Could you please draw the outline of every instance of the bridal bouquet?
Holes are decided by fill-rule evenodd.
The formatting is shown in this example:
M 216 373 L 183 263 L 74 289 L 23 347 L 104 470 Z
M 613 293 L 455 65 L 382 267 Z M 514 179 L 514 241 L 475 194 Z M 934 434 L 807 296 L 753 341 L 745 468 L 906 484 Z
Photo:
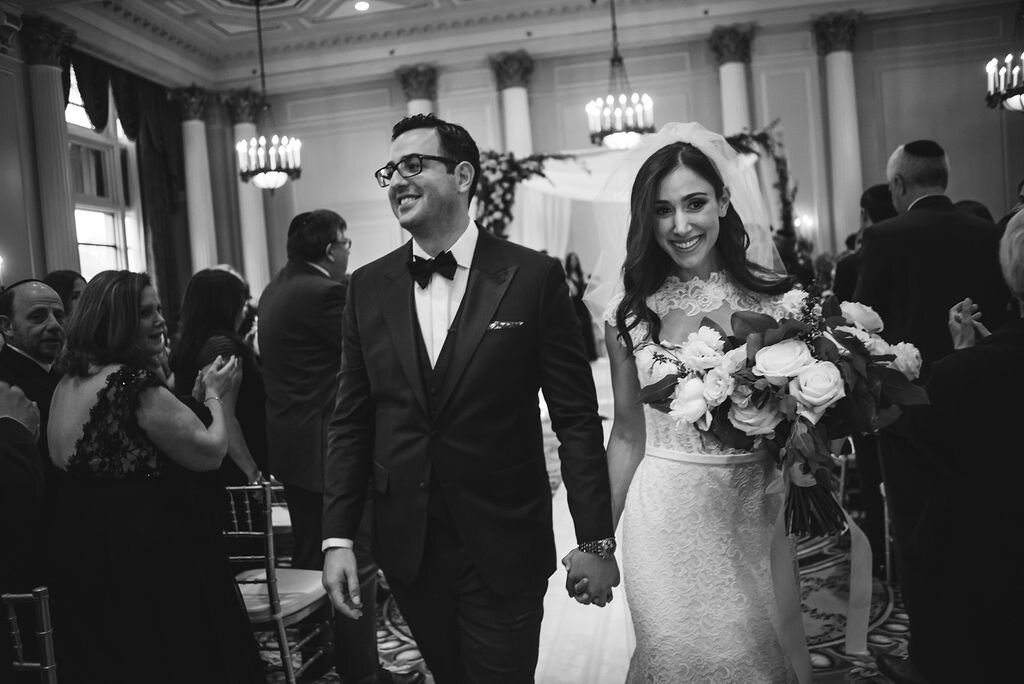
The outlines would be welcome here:
M 787 532 L 798 537 L 815 537 L 839 532 L 845 528 L 845 516 L 835 497 L 830 443 L 854 433 L 875 432 L 896 420 L 903 406 L 928 403 L 924 390 L 913 383 L 921 369 L 921 355 L 913 345 L 903 342 L 890 346 L 877 334 L 883 330 L 883 320 L 869 307 L 852 301 L 839 304 L 833 296 L 819 299 L 797 289 L 784 295 L 782 306 L 789 313 L 778 320 L 768 315 L 746 311 L 732 314 L 732 336 L 707 317 L 683 344 L 648 343 L 635 350 L 637 364 L 648 364 L 655 382 L 641 389 L 639 400 L 716 438 L 722 445 L 748 451 L 766 449 L 774 455 L 788 493 L 785 504 Z

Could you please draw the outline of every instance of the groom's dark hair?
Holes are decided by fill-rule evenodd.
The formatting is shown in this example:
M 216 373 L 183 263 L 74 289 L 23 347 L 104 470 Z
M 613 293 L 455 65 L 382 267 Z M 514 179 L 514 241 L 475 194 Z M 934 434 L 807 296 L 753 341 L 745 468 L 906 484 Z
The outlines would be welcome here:
M 416 114 L 404 118 L 394 125 L 391 140 L 393 141 L 403 134 L 411 130 L 426 128 L 431 128 L 436 131 L 440 142 L 440 148 L 443 155 L 460 162 L 465 161 L 471 163 L 474 173 L 469 190 L 468 200 L 472 200 L 475 194 L 478 179 L 481 173 L 480 154 L 477 144 L 465 128 L 458 124 L 448 122 L 431 114 Z

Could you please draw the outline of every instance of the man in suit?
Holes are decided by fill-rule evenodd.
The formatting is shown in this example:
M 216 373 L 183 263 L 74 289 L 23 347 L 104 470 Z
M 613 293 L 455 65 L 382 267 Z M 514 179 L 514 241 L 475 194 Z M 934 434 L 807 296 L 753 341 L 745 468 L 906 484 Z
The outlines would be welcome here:
M 898 147 L 888 161 L 887 175 L 894 205 L 900 215 L 867 228 L 863 235 L 861 276 L 853 299 L 874 308 L 886 325 L 881 334 L 889 342 L 910 341 L 920 350 L 923 361 L 921 380 L 926 383 L 932 365 L 954 350 L 946 324 L 950 307 L 968 297 L 978 304 L 988 326 L 1000 325 L 1006 319 L 1009 294 L 1001 275 L 998 260 L 999 231 L 994 224 L 957 209 L 945 194 L 950 167 L 943 148 L 932 140 L 918 140 Z M 910 661 L 881 656 L 878 666 L 895 681 L 923 681 L 913 665 L 915 651 L 932 648 L 929 625 L 915 614 L 918 587 L 926 580 L 927 568 L 918 563 L 910 550 L 931 481 L 925 463 L 928 457 L 920 436 L 911 429 L 915 417 L 906 415 L 879 435 L 880 460 L 896 555 L 896 567 L 911 623 Z
M 342 317 L 346 296 L 345 278 L 351 242 L 345 235 L 347 225 L 342 217 L 333 211 L 321 209 L 297 214 L 290 223 L 287 241 L 288 262 L 266 287 L 258 304 L 258 338 L 266 397 L 267 442 L 270 473 L 283 483 L 293 535 L 292 568 L 322 570 L 321 525 L 327 428 L 335 400 L 342 345 Z M 338 618 L 335 628 L 335 668 L 345 682 L 375 682 L 378 672 L 375 627 L 372 614 L 356 623 Z M 362 536 L 368 541 L 358 547 L 364 595 L 372 598 L 376 593 L 376 567 L 369 556 L 368 525 Z
M 577 600 L 604 605 L 618 581 L 606 461 L 593 381 L 560 262 L 480 231 L 467 214 L 480 171 L 478 147 L 465 129 L 426 114 L 405 118 L 394 127 L 389 162 L 375 174 L 400 224 L 414 239 L 354 273 L 350 281 L 338 402 L 331 424 L 324 507 L 325 585 L 338 609 L 351 617 L 361 613 L 356 587 L 356 561 L 348 546 L 356 532 L 367 491 L 363 483 L 373 478 L 374 552 L 436 682 L 531 682 L 536 668 L 544 593 L 556 564 L 549 490 L 537 393 L 542 389 L 560 445 L 559 455 L 580 548 L 569 553 L 567 589 L 584 588 Z
M 44 583 L 42 538 L 44 477 L 41 458 L 38 452 L 39 409 L 20 389 L 0 381 L 0 550 L 0 593 L 27 592 Z M 25 673 L 15 673 L 12 666 L 13 648 L 9 637 L 0 648 L 0 682 L 23 682 L 38 681 L 38 676 Z M 30 633 L 33 618 L 23 613 L 19 619 L 30 624 L 23 634 Z M 35 645 L 30 642 L 26 646 L 30 649 Z
M 46 431 L 52 395 L 61 375 L 54 367 L 63 349 L 65 341 L 63 304 L 57 292 L 41 281 L 32 279 L 14 283 L 0 294 L 0 330 L 7 342 L 0 352 L 0 380 L 21 388 L 29 399 L 38 405 L 41 417 L 39 440 L 41 457 L 49 465 L 49 460 L 46 445 Z M 47 479 L 51 479 L 54 471 L 47 467 Z

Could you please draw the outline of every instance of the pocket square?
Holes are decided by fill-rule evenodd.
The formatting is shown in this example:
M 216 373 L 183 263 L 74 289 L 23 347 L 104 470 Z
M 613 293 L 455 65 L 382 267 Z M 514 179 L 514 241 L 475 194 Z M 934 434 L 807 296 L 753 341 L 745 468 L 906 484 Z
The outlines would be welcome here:
M 500 321 L 496 320 L 491 322 L 488 326 L 488 330 L 506 330 L 520 327 L 524 325 L 524 321 Z

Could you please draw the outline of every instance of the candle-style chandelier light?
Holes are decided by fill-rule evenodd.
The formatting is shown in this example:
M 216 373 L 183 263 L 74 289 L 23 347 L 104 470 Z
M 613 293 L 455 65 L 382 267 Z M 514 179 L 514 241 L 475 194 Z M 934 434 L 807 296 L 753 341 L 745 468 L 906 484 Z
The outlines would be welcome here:
M 1001 108 L 1016 112 L 1024 112 L 1024 51 L 1017 55 L 1011 52 L 1002 59 L 993 58 L 986 64 L 987 86 L 986 102 L 990 108 Z M 1024 35 L 1024 0 L 1021 0 L 1020 6 L 1015 16 L 1013 36 L 1013 42 L 1017 49 L 1024 49 L 1024 41 L 1021 40 Z
M 653 101 L 649 94 L 635 92 L 630 87 L 623 59 L 619 53 L 615 7 L 614 0 L 610 0 L 613 53 L 611 58 L 608 94 L 594 99 L 587 103 L 586 108 L 591 142 L 614 149 L 626 149 L 636 144 L 642 134 L 654 132 Z M 595 5 L 597 0 L 591 0 Z
M 258 188 L 272 191 L 282 186 L 290 179 L 298 179 L 301 175 L 301 141 L 296 138 L 277 134 L 269 102 L 266 95 L 260 0 L 255 0 L 261 93 L 256 121 L 256 135 L 248 139 L 238 140 L 236 147 L 240 177 L 243 182 L 250 182 Z

